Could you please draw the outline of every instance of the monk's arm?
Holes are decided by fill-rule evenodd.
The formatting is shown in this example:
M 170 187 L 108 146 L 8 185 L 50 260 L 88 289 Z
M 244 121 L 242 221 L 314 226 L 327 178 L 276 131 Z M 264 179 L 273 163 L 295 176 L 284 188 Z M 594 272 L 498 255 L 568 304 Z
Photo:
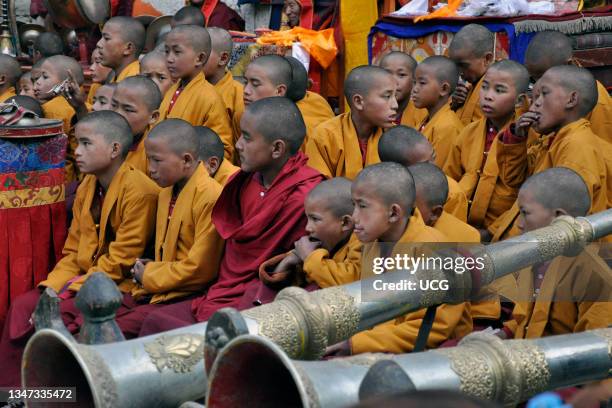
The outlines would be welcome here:
M 217 133 L 223 143 L 225 152 L 224 157 L 225 159 L 232 160 L 234 149 L 232 126 L 231 122 L 222 100 L 218 95 L 214 95 L 218 97 L 213 99 L 217 103 L 212 103 L 202 125 L 208 127 Z
M 462 168 L 462 164 L 461 160 L 463 139 L 466 137 L 466 132 L 462 131 L 452 144 L 449 150 L 447 158 L 442 168 L 446 175 L 450 177 L 459 182 L 464 174 L 464 169 Z
M 323 288 L 350 283 L 360 279 L 361 272 L 360 268 L 361 252 L 361 245 L 354 245 L 349 248 L 346 259 L 341 262 L 334 261 L 327 250 L 321 248 L 312 252 L 304 261 L 303 270 L 306 275 L 308 280 L 316 283 L 319 287 Z
M 307 164 L 311 167 L 317 170 L 327 178 L 335 177 L 335 166 L 332 165 L 332 161 L 329 156 L 329 152 L 325 142 L 327 136 L 327 132 L 319 127 L 317 127 L 313 132 L 312 136 L 308 138 L 305 148 L 305 153 L 309 159 Z
M 528 176 L 527 145 L 527 138 L 520 139 L 512 133 L 511 126 L 492 142 L 497 144 L 497 153 L 496 157 L 498 166 L 500 182 L 512 188 L 519 188 Z

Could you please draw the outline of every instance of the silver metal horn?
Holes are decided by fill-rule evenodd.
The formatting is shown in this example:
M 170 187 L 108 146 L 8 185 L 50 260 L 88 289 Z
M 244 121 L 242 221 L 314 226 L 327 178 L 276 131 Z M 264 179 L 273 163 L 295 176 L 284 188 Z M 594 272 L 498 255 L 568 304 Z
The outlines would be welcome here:
M 311 408 L 317 407 L 336 408 L 347 407 L 360 401 L 360 388 L 362 396 L 391 394 L 395 391 L 435 389 L 449 389 L 510 405 L 520 402 L 539 392 L 607 378 L 612 365 L 612 356 L 608 353 L 612 346 L 612 329 L 601 329 L 587 332 L 529 340 L 504 341 L 491 334 L 475 333 L 468 336 L 455 348 L 400 355 L 368 354 L 327 361 L 305 361 L 291 360 L 283 350 L 268 339 L 249 335 L 240 336 L 232 341 L 220 353 L 211 370 L 206 407 L 211 408 L 248 406 L 252 408 L 285 406 Z M 395 366 L 395 373 L 388 369 L 381 378 L 381 366 Z M 375 392 L 388 389 L 388 393 Z

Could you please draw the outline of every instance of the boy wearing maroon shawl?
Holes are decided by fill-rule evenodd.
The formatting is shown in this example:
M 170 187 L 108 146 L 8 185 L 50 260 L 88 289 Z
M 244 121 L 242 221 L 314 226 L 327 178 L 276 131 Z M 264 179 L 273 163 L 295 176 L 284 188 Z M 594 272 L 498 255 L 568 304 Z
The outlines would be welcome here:
M 299 110 L 293 102 L 283 97 L 273 97 L 259 100 L 250 104 L 241 118 L 242 135 L 235 145 L 240 158 L 241 168 L 227 183 L 213 210 L 212 220 L 220 236 L 227 242 L 216 281 L 204 295 L 194 300 L 166 306 L 151 314 L 144 321 L 140 336 L 168 330 L 207 320 L 219 309 L 225 307 L 238 307 L 243 294 L 258 283 L 258 267 L 266 260 L 290 250 L 294 242 L 305 234 L 306 218 L 303 207 L 306 196 L 324 178 L 319 172 L 307 166 L 307 157 L 299 151 L 306 132 L 305 125 Z

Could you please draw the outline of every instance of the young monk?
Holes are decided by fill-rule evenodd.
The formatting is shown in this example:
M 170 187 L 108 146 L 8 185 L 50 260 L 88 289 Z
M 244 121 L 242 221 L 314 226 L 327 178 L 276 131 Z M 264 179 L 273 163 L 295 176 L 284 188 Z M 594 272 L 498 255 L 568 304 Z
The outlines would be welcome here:
M 427 57 L 415 70 L 415 82 L 411 96 L 416 108 L 427 108 L 428 116 L 416 127 L 432 144 L 436 152 L 435 162 L 439 167 L 443 166 L 450 152 L 450 147 L 455 141 L 463 128 L 463 124 L 451 109 L 449 103 L 449 99 L 457 84 L 458 76 L 457 68 L 452 60 L 442 56 Z
M 93 103 L 94 97 L 98 89 L 104 84 L 105 84 L 112 70 L 110 67 L 105 66 L 101 64 L 102 59 L 98 47 L 92 52 L 90 69 L 91 73 L 91 79 L 92 83 L 89 90 L 86 102 L 91 106 Z
M 126 162 L 146 174 L 148 174 L 148 161 L 144 144 L 149 129 L 158 121 L 159 115 L 159 107 L 162 97 L 156 84 L 150 79 L 140 75 L 129 77 L 118 83 L 112 97 L 111 104 L 111 109 L 122 115 L 128 122 L 132 130 L 133 140 L 126 158 Z
M 140 74 L 149 78 L 157 85 L 163 98 L 173 84 L 171 75 L 166 64 L 166 58 L 164 54 L 155 50 L 144 55 L 140 60 Z
M 192 25 L 180 25 L 171 30 L 165 39 L 166 61 L 170 73 L 176 82 L 166 94 L 160 107 L 160 121 L 169 118 L 179 118 L 185 120 L 195 126 L 207 126 L 216 132 L 224 143 L 225 151 L 225 157 L 231 160 L 234 147 L 232 140 L 232 133 L 227 113 L 223 101 L 213 86 L 207 82 L 202 71 L 211 50 L 210 36 L 205 28 Z
M 571 39 L 562 33 L 555 31 L 544 31 L 536 34 L 531 40 L 527 48 L 525 55 L 525 65 L 532 79 L 536 81 L 550 68 L 554 66 L 573 64 L 572 55 L 573 52 Z M 598 93 L 597 104 L 593 109 L 585 118 L 591 122 L 591 129 L 595 134 L 609 142 L 612 142 L 612 101 L 604 85 L 597 81 L 597 89 Z
M 232 127 L 233 136 L 232 145 L 234 145 L 240 136 L 240 128 L 239 126 L 240 118 L 244 110 L 243 94 L 244 88 L 242 84 L 234 79 L 227 67 L 232 54 L 233 44 L 231 36 L 228 31 L 217 27 L 211 27 L 207 29 L 211 39 L 211 50 L 210 55 L 204 66 L 204 73 L 207 81 L 210 82 L 221 96 L 225 105 Z M 232 159 L 235 163 L 236 156 L 235 151 Z
M 144 46 L 145 40 L 145 29 L 141 22 L 131 17 L 117 16 L 109 19 L 104 25 L 101 38 L 96 45 L 101 59 L 101 64 L 114 70 L 107 82 L 119 82 L 128 77 L 139 74 L 139 65 L 138 58 Z
M 593 133 L 589 123 L 585 118 L 597 103 L 597 89 L 595 79 L 588 70 L 574 66 L 564 65 L 551 68 L 536 83 L 533 93 L 533 101 L 529 110 L 497 138 L 497 160 L 500 171 L 500 177 L 506 185 L 519 187 L 528 176 L 552 167 L 567 167 L 577 172 L 587 185 L 591 199 L 590 213 L 602 211 L 608 208 L 608 187 L 607 171 L 609 164 L 608 144 Z M 511 235 L 516 235 L 515 221 L 519 214 L 519 209 L 516 203 L 487 228 L 495 240 Z M 527 132 L 531 128 L 543 136 L 527 149 Z
M 30 319 L 42 291 L 46 286 L 59 293 L 62 317 L 69 330 L 74 333 L 78 330 L 77 317 L 79 313 L 74 304 L 74 295 L 92 272 L 102 271 L 114 280 L 122 292 L 129 293 L 133 284 L 128 272 L 136 259 L 142 256 L 148 242 L 153 237 L 158 188 L 148 177 L 123 162 L 132 139 L 129 124 L 119 115 L 110 111 L 92 112 L 76 124 L 76 136 L 79 143 L 76 152 L 77 163 L 81 172 L 87 174 L 78 188 L 73 208 L 73 218 L 63 252 L 63 258 L 58 262 L 45 280 L 38 283 L 39 287 L 15 299 L 11 307 L 0 344 L 0 359 L 2 370 L 0 381 L 3 386 L 18 385 L 20 364 L 24 346 L 34 329 Z
M 211 212 L 223 188 L 211 178 L 198 159 L 198 138 L 191 124 L 179 119 L 169 119 L 161 122 L 152 129 L 145 142 L 150 177 L 163 189 L 159 192 L 155 246 L 155 260 L 137 259 L 131 271 L 137 284 L 131 291 L 133 301 L 131 311 L 116 319 L 127 338 L 138 336 L 143 320 L 149 313 L 163 305 L 174 303 L 202 292 L 216 276 L 223 247 L 223 242 L 211 221 Z
M 175 13 L 171 21 L 171 27 L 173 28 L 179 25 L 194 25 L 202 27 L 206 26 L 205 25 L 205 20 L 204 16 L 202 12 L 199 8 L 192 6 L 184 6 Z
M 396 94 L 396 98 L 398 102 L 398 111 L 395 123 L 413 127 L 417 127 L 427 116 L 427 109 L 417 109 L 414 104 L 411 98 L 411 94 L 415 77 L 415 72 L 417 65 L 416 60 L 408 54 L 400 51 L 391 51 L 380 60 L 380 67 L 390 72 L 395 78 L 397 82 Z
M 468 24 L 455 34 L 448 49 L 448 56 L 457 64 L 462 80 L 453 94 L 452 107 L 465 126 L 481 118 L 483 114 L 479 107 L 479 95 L 482 79 L 487 69 L 494 61 L 494 35 L 486 27 L 476 24 Z
M 382 136 L 378 144 L 378 153 L 381 161 L 386 162 L 395 162 L 403 165 L 407 167 L 423 162 L 434 163 L 436 154 L 430 142 L 421 134 L 415 128 L 400 125 L 386 131 Z M 448 198 L 444 206 L 444 211 L 453 215 L 463 222 L 467 222 L 468 201 L 464 193 L 456 181 L 447 176 L 448 192 Z
M 365 252 L 362 262 L 362 278 L 374 276 L 370 262 L 376 257 L 408 254 L 412 256 L 422 252 L 415 247 L 409 250 L 399 248 L 408 244 L 444 242 L 448 239 L 436 230 L 425 225 L 419 213 L 414 210 L 415 196 L 415 186 L 410 172 L 403 166 L 396 163 L 386 162 L 372 165 L 367 167 L 359 173 L 352 186 L 352 196 L 355 206 L 352 218 L 355 224 L 354 230 L 360 242 L 372 244 Z M 422 309 L 356 334 L 348 340 L 328 348 L 327 355 L 337 355 L 358 354 L 368 352 L 379 352 L 400 353 L 412 351 L 426 310 Z M 469 315 L 469 305 L 464 304 L 452 305 L 443 304 L 438 307 L 426 345 L 432 349 L 451 337 L 467 334 L 471 329 L 471 319 Z M 382 242 L 392 244 L 393 250 L 389 245 L 381 246 Z M 464 328 L 464 321 L 469 327 Z M 460 326 L 462 331 L 458 333 Z
M 226 185 L 232 175 L 236 173 L 240 168 L 234 165 L 228 160 L 224 159 L 224 147 L 218 135 L 212 129 L 202 126 L 193 127 L 197 133 L 199 144 L 198 157 L 208 172 L 210 176 L 222 186 Z
M 395 98 L 396 82 L 392 75 L 382 68 L 373 66 L 360 66 L 350 72 L 345 82 L 344 93 L 350 107 L 350 111 L 320 124 L 316 129 L 306 146 L 305 152 L 309 159 L 309 165 L 317 169 L 328 178 L 341 176 L 352 179 L 367 165 L 379 162 L 377 145 L 384 129 L 393 126 L 397 111 L 397 102 Z
M 32 79 L 31 78 L 31 72 L 28 72 L 21 75 L 17 84 L 17 91 L 18 95 L 28 96 L 34 98 L 35 98 Z
M 354 226 L 351 216 L 354 208 L 351 199 L 351 180 L 341 177 L 324 180 L 309 193 L 303 206 L 308 220 L 306 227 L 307 235 L 295 242 L 293 250 L 286 254 L 280 255 L 265 262 L 259 268 L 259 278 L 267 287 L 261 294 L 271 296 L 264 302 L 272 301 L 276 294 L 276 289 L 296 282 L 300 283 L 305 278 L 307 289 L 324 288 L 352 282 L 358 280 L 360 276 L 361 243 L 352 232 Z
M 4 54 L 0 54 L 0 103 L 13 96 L 16 94 L 16 86 L 21 74 L 21 69 L 17 60 L 13 57 Z
M 287 91 L 291 83 L 292 73 L 292 67 L 286 59 L 277 55 L 263 55 L 251 61 L 247 67 L 244 75 L 246 82 L 243 93 L 243 101 L 246 107 L 251 103 L 261 99 L 276 96 L 286 96 Z
M 296 105 L 286 98 L 274 97 L 256 101 L 247 107 L 241 121 L 242 135 L 236 146 L 241 161 L 241 171 L 234 175 L 224 188 L 214 208 L 212 218 L 216 228 L 226 244 L 217 279 L 206 294 L 190 302 L 184 302 L 162 308 L 148 316 L 143 325 L 140 335 L 148 334 L 207 320 L 221 307 L 234 307 L 239 304 L 244 293 L 258 283 L 258 268 L 267 259 L 290 250 L 294 242 L 304 234 L 306 219 L 303 210 L 305 197 L 324 177 L 306 165 L 307 159 L 299 150 L 305 134 L 305 126 Z M 265 120 L 273 115 L 277 120 Z
M 36 39 L 33 44 L 33 52 L 32 57 L 33 63 L 35 63 L 42 59 L 56 55 L 64 55 L 64 45 L 61 36 L 54 32 L 42 32 Z
M 612 290 L 610 269 L 591 247 L 587 247 L 576 257 L 558 257 L 548 262 L 525 269 L 519 272 L 517 280 L 518 289 L 517 300 L 513 313 L 513 319 L 505 324 L 503 335 L 510 338 L 522 339 L 564 334 L 608 327 L 612 322 Z M 568 215 L 575 217 L 587 215 L 591 206 L 589 189 L 580 176 L 571 169 L 560 167 L 552 167 L 532 176 L 521 187 L 518 198 L 520 213 L 518 226 L 523 233 L 548 226 L 557 216 Z
M 104 84 L 98 88 L 93 98 L 91 111 L 109 110 L 113 110 L 111 105 L 113 94 L 116 88 L 117 83 L 111 83 L 109 84 Z
M 468 125 L 461 133 L 451 148 L 450 153 L 443 168 L 445 172 L 459 182 L 471 204 L 468 219 L 469 224 L 481 229 L 489 226 L 514 203 L 518 190 L 503 183 L 499 178 L 499 171 L 497 163 L 496 137 L 509 126 L 517 114 L 517 108 L 526 104 L 529 79 L 528 71 L 519 63 L 509 60 L 502 60 L 491 65 L 481 81 L 480 100 L 480 107 L 484 117 Z

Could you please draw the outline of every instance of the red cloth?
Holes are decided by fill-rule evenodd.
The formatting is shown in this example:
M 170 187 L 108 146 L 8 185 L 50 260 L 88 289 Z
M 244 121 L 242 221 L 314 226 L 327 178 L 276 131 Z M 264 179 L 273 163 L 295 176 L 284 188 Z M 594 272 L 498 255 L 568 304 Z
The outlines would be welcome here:
M 189 299 L 169 305 L 167 305 L 152 312 L 146 317 L 142 323 L 139 337 L 141 337 L 166 331 L 195 324 L 197 321 L 192 312 L 192 304 L 193 300 Z
M 260 183 L 261 174 L 239 171 L 224 188 L 213 210 L 212 220 L 220 236 L 226 240 L 225 252 L 220 266 L 217 280 L 210 288 L 207 294 L 193 301 L 192 310 L 198 321 L 205 321 L 218 309 L 224 307 L 235 307 L 240 303 L 241 297 L 250 287 L 258 282 L 258 269 L 260 264 L 274 256 L 286 252 L 292 248 L 294 242 L 305 234 L 306 219 L 303 205 L 307 194 L 325 178 L 317 171 L 307 166 L 307 157 L 299 151 L 283 167 L 268 190 Z
M 240 31 L 244 31 L 245 27 L 245 22 L 238 13 L 219 0 L 206 0 L 202 6 L 202 11 L 206 18 L 206 27 L 219 27 L 227 30 Z

